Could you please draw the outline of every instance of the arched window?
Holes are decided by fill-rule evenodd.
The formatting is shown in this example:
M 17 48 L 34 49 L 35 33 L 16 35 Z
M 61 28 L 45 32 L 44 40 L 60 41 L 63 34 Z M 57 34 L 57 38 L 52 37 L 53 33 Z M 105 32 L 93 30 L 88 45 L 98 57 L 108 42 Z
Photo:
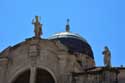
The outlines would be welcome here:
M 29 83 L 30 77 L 30 70 L 27 70 L 18 75 L 12 83 Z
M 36 71 L 35 79 L 35 83 L 55 83 L 55 81 L 52 76 L 49 72 L 43 69 L 39 68 L 37 68 Z M 30 76 L 32 72 L 29 70 L 25 70 L 25 71 L 19 74 L 12 83 L 30 83 Z
M 55 82 L 51 74 L 47 71 L 43 69 L 37 68 L 36 78 L 36 82 L 34 83 L 55 83 Z

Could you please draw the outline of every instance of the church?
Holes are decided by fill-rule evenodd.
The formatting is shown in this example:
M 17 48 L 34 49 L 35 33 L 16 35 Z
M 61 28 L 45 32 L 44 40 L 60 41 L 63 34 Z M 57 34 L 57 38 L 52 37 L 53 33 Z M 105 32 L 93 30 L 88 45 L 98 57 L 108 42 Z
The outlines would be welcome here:
M 125 67 L 121 66 L 122 67 L 113 67 L 112 68 L 110 59 L 111 54 L 110 51 L 107 46 L 105 48 L 102 54 L 104 54 L 104 66 L 99 66 L 99 67 L 95 65 L 96 63 L 94 59 L 94 55 L 91 46 L 88 42 L 86 42 L 88 41 L 78 34 L 71 32 L 70 33 L 70 29 L 69 20 L 67 20 L 66 28 L 66 32 L 61 32 L 54 34 L 48 38 L 46 39 L 45 39 L 41 37 L 42 33 L 42 25 L 39 21 L 39 17 L 37 16 L 36 16 L 32 23 L 34 26 L 34 36 L 30 38 L 27 38 L 23 41 L 13 46 L 9 46 L 1 52 L 0 53 L 0 83 L 125 83 Z

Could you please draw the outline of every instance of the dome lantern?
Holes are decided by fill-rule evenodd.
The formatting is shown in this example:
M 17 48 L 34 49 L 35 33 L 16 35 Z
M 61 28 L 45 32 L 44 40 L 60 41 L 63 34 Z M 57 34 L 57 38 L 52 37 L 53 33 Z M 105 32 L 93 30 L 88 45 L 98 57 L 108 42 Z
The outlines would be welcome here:
M 70 30 L 69 19 L 67 19 L 66 30 L 66 32 L 70 32 Z

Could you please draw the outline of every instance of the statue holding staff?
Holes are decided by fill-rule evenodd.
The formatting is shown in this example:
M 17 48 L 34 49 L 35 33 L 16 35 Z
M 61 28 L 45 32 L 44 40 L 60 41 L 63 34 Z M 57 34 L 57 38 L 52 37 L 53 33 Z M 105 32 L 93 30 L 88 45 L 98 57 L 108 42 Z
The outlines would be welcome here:
M 32 23 L 33 24 L 34 24 L 35 29 L 34 30 L 35 36 L 36 38 L 40 38 L 40 37 L 42 34 L 42 23 L 41 25 L 38 18 L 40 17 L 36 16 L 35 17 L 35 23 L 33 18 Z

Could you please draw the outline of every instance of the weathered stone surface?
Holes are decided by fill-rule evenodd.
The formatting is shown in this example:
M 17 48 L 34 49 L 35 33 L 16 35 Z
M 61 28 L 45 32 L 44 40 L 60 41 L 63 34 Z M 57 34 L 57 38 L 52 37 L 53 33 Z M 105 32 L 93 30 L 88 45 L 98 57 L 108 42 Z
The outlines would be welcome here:
M 19 74 L 27 69 L 32 69 L 32 66 L 36 68 L 41 68 L 49 70 L 53 75 L 56 82 L 57 82 L 59 78 L 61 81 L 60 77 L 64 77 L 66 74 L 70 72 L 76 71 L 79 72 L 81 67 L 80 66 L 77 62 L 75 56 L 70 54 L 66 51 L 66 47 L 65 47 L 60 43 L 57 41 L 53 41 L 38 39 L 31 38 L 31 39 L 26 40 L 26 41 L 16 45 L 11 48 L 11 53 L 8 55 L 11 57 L 12 61 L 8 63 L 7 68 L 7 74 L 5 78 L 7 83 L 11 83 L 18 75 Z M 64 73 L 65 75 L 63 75 Z M 56 42 L 58 43 L 55 43 Z M 2 71 L 2 68 L 1 69 Z
M 95 71 L 94 69 L 90 71 L 85 71 L 86 69 L 95 67 L 95 63 L 93 59 L 84 54 L 71 54 L 69 53 L 67 48 L 57 40 L 51 40 L 36 38 L 28 38 L 30 39 L 26 39 L 26 41 L 20 43 L 14 46 L 9 48 L 11 50 L 8 50 L 8 49 L 1 53 L 0 62 L 0 83 L 13 83 L 14 80 L 22 73 L 27 70 L 30 70 L 30 83 L 35 83 L 37 71 L 38 68 L 43 69 L 50 73 L 50 74 L 53 78 L 55 82 L 56 83 L 97 83 L 109 83 L 104 81 L 100 82 L 100 79 L 105 76 L 102 75 L 105 75 L 108 79 L 106 80 L 110 80 L 111 78 L 110 79 L 111 76 L 116 77 L 115 74 L 115 72 L 105 71 L 100 74 L 90 73 L 93 72 L 97 71 L 99 70 L 95 68 Z M 122 73 L 120 73 L 119 78 L 119 80 L 121 76 L 124 77 L 122 74 L 124 72 L 125 69 L 124 69 L 119 71 L 122 72 Z M 72 73 L 74 73 L 73 72 L 78 74 L 79 72 L 80 76 L 76 76 L 74 77 Z M 118 83 L 122 83 L 125 81 L 123 80 Z M 89 74 L 81 74 L 84 73 L 88 73 Z M 113 79 L 115 79 L 116 78 L 112 78 Z

